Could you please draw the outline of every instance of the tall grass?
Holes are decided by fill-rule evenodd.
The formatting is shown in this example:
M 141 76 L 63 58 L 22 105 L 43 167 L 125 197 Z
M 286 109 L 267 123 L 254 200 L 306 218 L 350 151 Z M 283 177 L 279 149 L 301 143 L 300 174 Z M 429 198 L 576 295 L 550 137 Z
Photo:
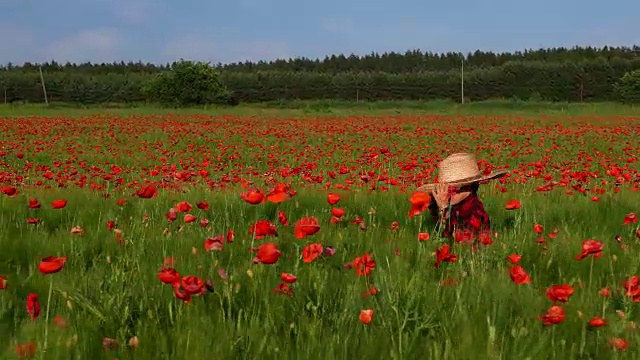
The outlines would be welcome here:
M 504 99 L 460 104 L 448 100 L 436 101 L 385 101 L 371 102 L 339 101 L 326 100 L 273 102 L 250 104 L 242 104 L 237 107 L 225 107 L 207 106 L 185 109 L 163 108 L 148 104 L 107 104 L 92 106 L 80 106 L 75 104 L 53 103 L 48 106 L 41 104 L 19 105 L 0 105 L 0 116 L 31 116 L 36 115 L 45 116 L 49 115 L 78 116 L 96 114 L 135 115 L 176 113 L 183 114 L 233 115 L 299 116 L 333 115 L 340 116 L 367 114 L 372 115 L 400 115 L 423 114 L 464 115 L 556 115 L 576 116 L 599 115 L 640 116 L 640 110 L 637 106 L 614 103 L 581 103 L 521 101 Z
M 266 159 L 254 160 L 269 152 L 282 161 L 278 166 L 299 166 L 285 148 L 305 153 L 300 162 L 318 155 L 319 172 L 327 178 L 335 163 L 356 164 L 360 153 L 373 146 L 390 146 L 394 157 L 375 171 L 386 168 L 392 178 L 403 178 L 397 162 L 421 154 L 428 156 L 460 149 L 478 150 L 480 156 L 515 168 L 544 160 L 544 171 L 528 183 L 507 182 L 505 193 L 493 184 L 481 187 L 480 194 L 493 223 L 494 243 L 474 251 L 469 246 L 453 245 L 457 260 L 435 268 L 433 252 L 447 241 L 438 236 L 427 213 L 409 219 L 411 185 L 404 190 L 380 182 L 377 192 L 353 185 L 351 191 L 331 189 L 343 196 L 337 206 L 347 208 L 342 224 L 330 224 L 331 209 L 322 186 L 306 186 L 301 177 L 287 179 L 298 193 L 285 203 L 249 205 L 238 196 L 244 190 L 236 185 L 217 191 L 204 186 L 183 185 L 182 192 L 163 190 L 152 200 L 131 196 L 137 187 L 114 187 L 99 192 L 70 185 L 65 188 L 20 187 L 16 197 L 0 196 L 0 276 L 7 277 L 7 288 L 0 292 L 0 357 L 16 359 L 16 345 L 32 342 L 38 346 L 36 356 L 46 359 L 340 359 L 569 359 L 638 358 L 640 338 L 629 323 L 639 321 L 638 305 L 623 294 L 620 283 L 632 274 L 640 275 L 640 239 L 634 238 L 638 224 L 621 225 L 627 214 L 639 211 L 640 195 L 629 182 L 616 193 L 601 160 L 625 166 L 627 145 L 637 152 L 638 120 L 554 119 L 530 117 L 528 121 L 498 117 L 477 124 L 452 117 L 445 123 L 429 119 L 391 120 L 350 135 L 339 131 L 366 124 L 368 120 L 333 119 L 329 130 L 303 135 L 311 129 L 303 122 L 253 119 L 256 128 L 236 129 L 221 120 L 190 127 L 138 117 L 122 122 L 109 113 L 104 120 L 91 120 L 96 128 L 80 131 L 58 119 L 20 140 L 22 118 L 0 121 L 6 132 L 1 136 L 3 146 L 18 142 L 27 155 L 16 161 L 14 148 L 6 155 L 7 171 L 29 177 L 29 184 L 42 176 L 23 167 L 34 140 L 48 141 L 61 136 L 46 152 L 52 158 L 40 158 L 42 164 L 77 157 L 71 164 L 104 167 L 105 153 L 90 149 L 101 144 L 125 155 L 108 161 L 134 171 L 124 176 L 130 181 L 143 179 L 141 168 L 163 165 L 139 150 L 161 141 L 155 150 L 166 149 L 167 164 L 190 158 L 201 161 L 201 153 L 221 154 L 217 141 L 237 149 L 240 176 L 253 180 L 267 192 L 261 175 L 251 175 L 270 169 Z M 563 186 L 548 192 L 535 191 L 546 172 L 559 179 L 563 170 L 582 171 L 587 154 L 601 175 L 590 183 L 607 191 L 594 201 L 591 193 L 567 195 Z M 186 304 L 175 298 L 171 286 L 162 284 L 156 276 L 167 257 L 173 257 L 178 272 L 211 280 L 215 290 Z M 576 291 L 567 304 L 565 322 L 545 327 L 539 319 L 553 303 L 544 294 L 548 286 L 569 283 Z M 277 220 L 279 210 L 287 214 L 292 225 L 278 227 L 278 237 L 254 240 L 248 229 L 256 219 Z M 276 242 L 284 254 L 275 265 L 254 264 L 249 248 L 268 241 Z M 178 219 L 169 225 L 166 212 L 181 200 L 193 204 L 192 215 L 210 220 L 207 228 Z M 360 277 L 342 265 L 367 252 L 373 255 L 377 266 L 370 277 Z M 337 254 L 306 264 L 301 259 L 302 247 L 313 242 L 335 247 Z M 295 239 L 292 224 L 305 215 L 318 218 L 322 230 L 309 238 Z M 507 255 L 522 254 L 521 266 L 531 275 L 532 283 L 520 286 L 511 282 Z M 204 252 L 204 239 L 234 229 L 236 239 L 221 251 Z M 38 262 L 45 256 L 68 256 L 63 271 L 46 276 L 38 272 Z M 597 239 L 605 244 L 602 257 L 575 261 L 585 239 Z M 291 297 L 273 292 L 283 271 L 298 276 Z M 43 310 L 37 320 L 30 319 L 25 308 L 28 293 L 38 293 Z M 460 131 L 462 125 L 475 128 L 475 134 L 425 135 L 418 129 Z M 545 235 L 558 228 L 557 237 L 538 244 L 533 224 L 543 225 Z M 615 337 L 631 342 L 626 352 L 614 352 L 608 342 Z M 607 318 L 608 326 L 591 330 L 586 322 L 595 315 Z M 373 321 L 365 326 L 358 319 L 361 309 L 374 309 Z M 106 221 L 115 220 L 126 244 L 119 244 Z M 332 142 L 353 151 L 327 155 Z M 54 211 L 50 205 L 54 199 L 67 199 L 68 206 Z M 118 349 L 104 350 L 104 337 L 119 341 Z M 522 209 L 506 211 L 506 201 L 520 199 Z M 235 167 L 222 165 L 222 171 L 211 173 L 215 181 Z M 365 221 L 366 231 L 351 223 L 356 214 Z M 81 143 L 85 153 L 66 153 L 75 143 Z M 29 198 L 38 198 L 41 209 L 27 208 Z M 431 232 L 431 239 L 418 242 L 418 232 Z M 202 139 L 188 133 L 193 128 L 204 129 Z M 379 290 L 375 296 L 362 297 L 372 285 Z M 199 201 L 208 201 L 211 210 L 196 209 Z M 55 325 L 55 316 L 63 317 L 68 327 Z M 69 230 L 79 225 L 85 233 L 72 235 Z M 534 151 L 512 156 L 520 146 Z M 601 288 L 611 289 L 612 297 L 600 296 Z M 34 216 L 42 220 L 36 226 L 25 221 Z M 137 337 L 137 348 L 127 346 L 131 337 Z M 136 123 L 145 128 L 144 136 L 137 134 Z M 281 133 L 260 136 L 267 128 Z M 74 111 L 62 114 L 67 119 L 80 114 Z M 195 153 L 186 152 L 189 144 L 196 144 Z M 229 276 L 225 280 L 218 274 L 222 268 Z M 116 204 L 119 197 L 127 200 L 123 206 Z M 228 160 L 212 161 L 211 168 Z M 555 143 L 559 149 L 544 152 Z M 395 220 L 400 229 L 389 229 Z M 562 133 L 557 124 L 571 132 Z M 399 122 L 404 130 L 392 127 Z

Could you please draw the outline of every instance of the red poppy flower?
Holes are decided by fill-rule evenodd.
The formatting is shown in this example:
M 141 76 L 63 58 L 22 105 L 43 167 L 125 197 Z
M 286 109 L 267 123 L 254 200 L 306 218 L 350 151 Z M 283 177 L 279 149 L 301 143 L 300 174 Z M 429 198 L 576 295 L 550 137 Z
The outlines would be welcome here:
M 589 327 L 596 328 L 605 326 L 607 324 L 606 320 L 597 316 L 596 316 L 589 320 L 588 325 Z
M 341 197 L 340 196 L 339 194 L 331 193 L 329 193 L 327 197 L 327 200 L 330 205 L 335 205 L 339 202 Z
M 49 274 L 53 274 L 58 272 L 62 270 L 66 262 L 67 257 L 58 257 L 50 256 L 42 259 L 39 264 L 39 271 L 45 275 Z
M 159 192 L 155 185 L 148 185 L 146 186 L 141 188 L 134 194 L 143 199 L 148 199 L 152 198 L 158 194 Z
M 249 204 L 254 205 L 260 204 L 265 201 L 265 196 L 260 190 L 256 189 L 252 189 L 244 192 L 240 195 L 242 200 L 243 200 Z
M 267 220 L 258 220 L 257 222 L 251 225 L 249 232 L 252 235 L 257 239 L 261 239 L 267 236 L 278 236 L 276 225 Z
M 192 299 L 191 300 L 191 295 L 182 289 L 180 282 L 178 282 L 173 284 L 174 297 L 175 295 L 176 299 L 178 299 L 186 303 L 190 303 Z
M 273 290 L 274 293 L 278 293 L 287 296 L 293 296 L 293 290 L 290 285 L 289 285 L 285 283 L 279 283 L 277 287 L 274 289 Z
M 16 345 L 15 349 L 17 354 L 19 358 L 30 358 L 35 356 L 36 351 L 37 347 L 36 343 L 32 342 L 27 342 L 29 343 L 20 344 Z
M 449 244 L 445 244 L 440 248 L 436 250 L 436 260 L 434 265 L 436 268 L 439 267 L 442 262 L 448 262 L 452 263 L 456 261 L 458 257 L 454 254 L 450 253 L 450 246 Z
M 531 279 L 528 273 L 526 272 L 522 266 L 516 265 L 510 268 L 510 277 L 513 282 L 518 285 L 522 285 L 531 283 Z
M 34 198 L 30 199 L 29 200 L 29 208 L 32 209 L 37 209 L 41 207 L 41 205 L 37 199 L 32 199 Z
M 173 284 L 178 282 L 182 279 L 181 278 L 180 274 L 173 268 L 165 268 L 161 270 L 160 270 L 157 275 L 160 281 L 165 284 Z
M 507 261 L 511 262 L 510 263 L 515 265 L 519 263 L 522 257 L 521 255 L 516 254 L 512 254 L 507 257 Z
M 2 186 L 2 188 L 0 188 L 0 192 L 1 192 L 5 195 L 12 197 L 18 194 L 19 192 L 17 189 L 17 188 L 9 186 Z
M 624 293 L 626 296 L 631 297 L 633 302 L 640 302 L 640 277 L 633 275 L 623 282 L 622 285 L 625 292 Z
M 608 343 L 614 350 L 619 351 L 625 351 L 628 347 L 629 343 L 627 340 L 620 338 L 610 338 L 609 340 L 608 338 Z
M 506 207 L 507 210 L 513 210 L 520 209 L 521 207 L 520 201 L 518 200 L 511 200 L 507 202 Z
M 376 267 L 376 263 L 372 256 L 368 253 L 367 253 L 353 260 L 353 266 L 356 270 L 356 274 L 359 276 L 369 276 Z
M 565 320 L 566 316 L 565 310 L 561 306 L 555 305 L 550 307 L 546 313 L 540 317 L 543 323 L 548 326 L 562 323 Z
M 181 212 L 187 212 L 191 210 L 192 210 L 192 205 L 186 201 L 181 201 L 183 202 L 178 202 L 174 207 L 175 210 L 180 213 Z
M 53 209 L 61 209 L 67 206 L 67 200 L 61 199 L 58 200 L 54 200 L 51 205 Z
M 315 244 L 310 244 L 304 247 L 302 252 L 303 262 L 306 263 L 310 263 L 314 261 L 317 257 L 323 253 L 323 247 L 321 244 L 313 243 Z
M 370 285 L 368 289 L 369 290 L 364 291 L 362 295 L 363 298 L 368 298 L 368 297 L 377 295 L 378 291 L 378 290 L 375 286 L 371 285 Z
M 411 209 L 409 213 L 409 217 L 413 217 L 427 210 L 429 205 L 431 201 L 431 195 L 427 193 L 421 192 L 417 192 L 412 195 L 410 199 L 411 205 Z
M 313 217 L 306 217 L 299 220 L 294 226 L 294 234 L 296 238 L 301 239 L 315 234 L 320 230 L 320 226 L 318 220 Z
M 190 295 L 201 294 L 203 291 L 205 285 L 203 280 L 196 276 L 187 276 L 182 278 L 181 285 L 185 292 Z
M 177 210 L 174 208 L 170 208 L 166 216 L 168 222 L 172 222 L 176 220 L 177 218 Z
M 582 252 L 576 256 L 576 260 L 581 260 L 585 258 L 590 255 L 592 255 L 596 258 L 600 258 L 604 245 L 604 244 L 596 240 L 585 240 L 582 244 Z
M 204 243 L 205 252 L 206 251 L 211 251 L 213 250 L 218 251 L 222 251 L 224 247 L 224 243 L 225 237 L 224 235 L 217 235 L 219 236 L 214 236 L 206 239 Z
M 288 284 L 294 283 L 297 281 L 297 277 L 295 275 L 288 273 L 281 273 L 280 278 L 286 283 L 290 283 Z
M 275 191 L 273 191 L 266 195 L 266 200 L 273 203 L 281 203 L 289 199 L 289 194 L 286 192 L 273 190 Z
M 280 224 L 284 226 L 288 226 L 289 224 L 288 218 L 287 217 L 284 211 L 279 211 L 278 214 L 278 220 Z
M 345 209 L 343 208 L 332 208 L 332 210 L 331 211 L 333 216 L 337 218 L 341 218 L 344 214 L 345 213 Z
M 539 224 L 534 224 L 534 225 L 533 229 L 535 233 L 540 234 L 544 233 L 543 232 L 543 226 Z
M 209 210 L 210 208 L 209 204 L 205 201 L 201 201 L 203 202 L 198 202 L 196 205 L 199 209 L 204 210 Z
M 361 310 L 359 315 L 359 319 L 363 325 L 364 324 L 367 325 L 371 323 L 373 319 L 374 311 L 375 310 L 369 309 L 364 309 L 366 310 Z
M 634 213 L 630 213 L 626 215 L 624 219 L 623 224 L 624 225 L 634 224 L 638 222 L 638 218 L 636 214 Z
M 281 253 L 278 248 L 276 244 L 272 243 L 265 243 L 261 245 L 256 249 L 251 249 L 249 250 L 257 253 L 254 259 L 254 263 L 259 263 L 268 265 L 276 263 L 281 255 Z
M 552 286 L 547 289 L 546 294 L 550 301 L 555 302 L 567 302 L 571 296 L 574 292 L 574 288 L 566 283 L 561 285 L 556 285 Z
M 34 293 L 30 293 L 27 297 L 27 311 L 29 315 L 33 320 L 37 319 L 40 313 L 41 307 L 38 298 L 38 294 Z

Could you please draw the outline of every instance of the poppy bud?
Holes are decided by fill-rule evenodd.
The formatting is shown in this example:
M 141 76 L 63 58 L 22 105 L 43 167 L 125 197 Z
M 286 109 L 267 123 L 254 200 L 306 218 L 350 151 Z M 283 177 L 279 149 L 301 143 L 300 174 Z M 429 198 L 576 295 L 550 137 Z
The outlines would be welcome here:
M 323 255 L 327 257 L 331 257 L 331 256 L 335 255 L 336 251 L 336 249 L 335 248 L 331 246 L 328 246 L 324 248 Z
M 209 279 L 207 279 L 205 283 L 205 286 L 208 291 L 212 293 L 214 292 L 214 287 L 211 280 Z

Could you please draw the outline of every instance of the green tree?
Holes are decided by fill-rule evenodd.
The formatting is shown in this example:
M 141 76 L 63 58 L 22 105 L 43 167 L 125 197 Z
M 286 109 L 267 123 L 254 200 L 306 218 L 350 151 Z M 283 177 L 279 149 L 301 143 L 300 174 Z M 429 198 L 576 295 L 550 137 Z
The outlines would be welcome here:
M 146 84 L 145 89 L 149 99 L 164 105 L 179 107 L 186 107 L 196 105 L 229 103 L 231 96 L 229 91 L 222 81 L 219 72 L 208 63 L 181 60 L 172 64 L 169 70 L 161 72 L 156 75 Z
M 628 72 L 623 76 L 619 82 L 616 87 L 621 100 L 626 103 L 640 103 L 640 69 Z

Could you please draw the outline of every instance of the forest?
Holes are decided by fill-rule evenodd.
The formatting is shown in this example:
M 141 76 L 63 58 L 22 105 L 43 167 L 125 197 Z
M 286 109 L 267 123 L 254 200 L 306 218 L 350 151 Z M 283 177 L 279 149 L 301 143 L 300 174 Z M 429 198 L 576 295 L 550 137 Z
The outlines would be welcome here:
M 466 54 L 450 52 L 442 54 L 413 50 L 402 53 L 373 53 L 366 55 L 333 55 L 320 59 L 295 58 L 270 61 L 215 64 L 223 83 L 238 101 L 247 103 L 295 100 L 329 99 L 358 101 L 460 99 L 462 78 L 464 79 L 464 95 L 466 100 L 511 99 L 579 102 L 596 101 L 614 101 L 618 99 L 617 85 L 624 75 L 640 69 L 640 46 L 627 47 L 583 47 L 543 49 L 509 53 L 478 51 Z M 0 68 L 0 101 L 37 103 L 46 101 L 80 104 L 139 103 L 150 102 L 144 86 L 155 76 L 170 69 L 172 64 L 154 64 L 138 62 L 63 64 L 53 61 L 46 63 L 6 64 Z

